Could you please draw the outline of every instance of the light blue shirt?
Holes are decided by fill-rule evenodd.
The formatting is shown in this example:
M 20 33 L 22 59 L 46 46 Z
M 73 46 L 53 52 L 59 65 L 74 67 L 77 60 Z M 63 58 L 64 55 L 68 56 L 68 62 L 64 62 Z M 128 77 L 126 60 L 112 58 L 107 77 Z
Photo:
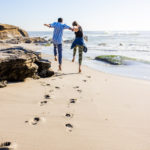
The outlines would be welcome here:
M 56 44 L 62 44 L 62 40 L 63 32 L 64 29 L 69 29 L 70 27 L 65 24 L 59 23 L 60 22 L 55 22 L 49 25 L 54 28 L 53 37 L 53 43 Z

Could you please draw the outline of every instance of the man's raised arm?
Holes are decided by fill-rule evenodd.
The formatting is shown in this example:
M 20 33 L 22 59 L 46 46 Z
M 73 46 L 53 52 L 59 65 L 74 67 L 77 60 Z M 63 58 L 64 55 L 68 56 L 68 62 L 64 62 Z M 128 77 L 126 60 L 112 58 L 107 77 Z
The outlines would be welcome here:
M 50 28 L 52 26 L 49 24 L 44 24 L 44 26 L 46 26 Z

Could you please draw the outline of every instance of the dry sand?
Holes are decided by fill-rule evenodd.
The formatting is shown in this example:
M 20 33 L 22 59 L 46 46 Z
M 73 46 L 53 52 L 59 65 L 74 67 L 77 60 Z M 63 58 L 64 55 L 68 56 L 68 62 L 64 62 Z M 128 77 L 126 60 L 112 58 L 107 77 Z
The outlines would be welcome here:
M 7 88 L 0 89 L 0 141 L 4 146 L 3 142 L 12 142 L 10 143 L 4 143 L 11 148 L 21 150 L 150 150 L 150 116 L 149 118 L 150 110 L 149 108 L 150 104 L 150 82 L 111 75 L 94 70 L 84 66 L 82 74 L 78 74 L 78 64 L 67 61 L 63 61 L 63 72 L 57 72 L 57 63 L 52 60 L 52 69 L 56 71 L 56 75 L 50 78 L 36 80 L 28 79 L 25 82 L 9 84 Z

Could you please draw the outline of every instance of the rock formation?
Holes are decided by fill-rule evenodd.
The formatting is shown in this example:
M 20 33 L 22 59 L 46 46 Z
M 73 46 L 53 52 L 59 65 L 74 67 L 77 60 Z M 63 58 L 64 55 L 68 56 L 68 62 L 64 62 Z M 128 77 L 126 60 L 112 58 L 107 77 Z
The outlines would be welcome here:
M 28 33 L 22 29 L 21 29 L 18 27 L 12 25 L 4 24 L 0 24 L 0 40 L 4 40 L 9 38 L 22 37 L 28 37 Z
M 29 50 L 27 50 L 21 47 L 15 47 L 11 48 L 5 49 L 0 50 L 0 81 L 6 80 L 9 81 L 22 81 L 26 78 L 29 77 L 33 78 L 37 77 L 36 78 L 40 76 L 41 77 L 49 77 L 53 75 L 55 73 L 50 69 L 51 65 L 50 62 L 47 60 L 43 60 L 41 57 L 41 53 L 36 52 Z
M 37 37 L 16 37 L 14 38 L 5 40 L 5 43 L 12 44 L 26 43 L 31 44 L 29 43 L 40 44 L 45 44 L 49 43 L 49 41 L 44 39 L 45 38 Z

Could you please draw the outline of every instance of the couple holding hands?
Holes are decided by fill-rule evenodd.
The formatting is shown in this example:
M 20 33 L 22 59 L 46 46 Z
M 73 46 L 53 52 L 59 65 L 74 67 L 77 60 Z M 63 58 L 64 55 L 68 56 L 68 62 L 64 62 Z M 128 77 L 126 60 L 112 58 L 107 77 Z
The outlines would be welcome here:
M 52 40 L 54 47 L 54 53 L 55 61 L 57 61 L 57 52 L 58 54 L 59 69 L 61 72 L 62 68 L 62 41 L 63 31 L 64 29 L 68 29 L 74 32 L 75 34 L 75 39 L 72 44 L 71 47 L 72 50 L 73 48 L 73 57 L 72 62 L 76 61 L 75 60 L 75 57 L 77 49 L 78 47 L 79 53 L 79 73 L 81 73 L 81 67 L 83 51 L 86 52 L 87 52 L 87 48 L 84 43 L 83 32 L 82 28 L 75 20 L 72 24 L 73 27 L 72 28 L 65 24 L 63 24 L 63 20 L 62 18 L 58 18 L 58 22 L 55 22 L 51 24 L 44 24 L 44 26 L 46 26 L 50 28 L 54 28 L 53 36 Z

